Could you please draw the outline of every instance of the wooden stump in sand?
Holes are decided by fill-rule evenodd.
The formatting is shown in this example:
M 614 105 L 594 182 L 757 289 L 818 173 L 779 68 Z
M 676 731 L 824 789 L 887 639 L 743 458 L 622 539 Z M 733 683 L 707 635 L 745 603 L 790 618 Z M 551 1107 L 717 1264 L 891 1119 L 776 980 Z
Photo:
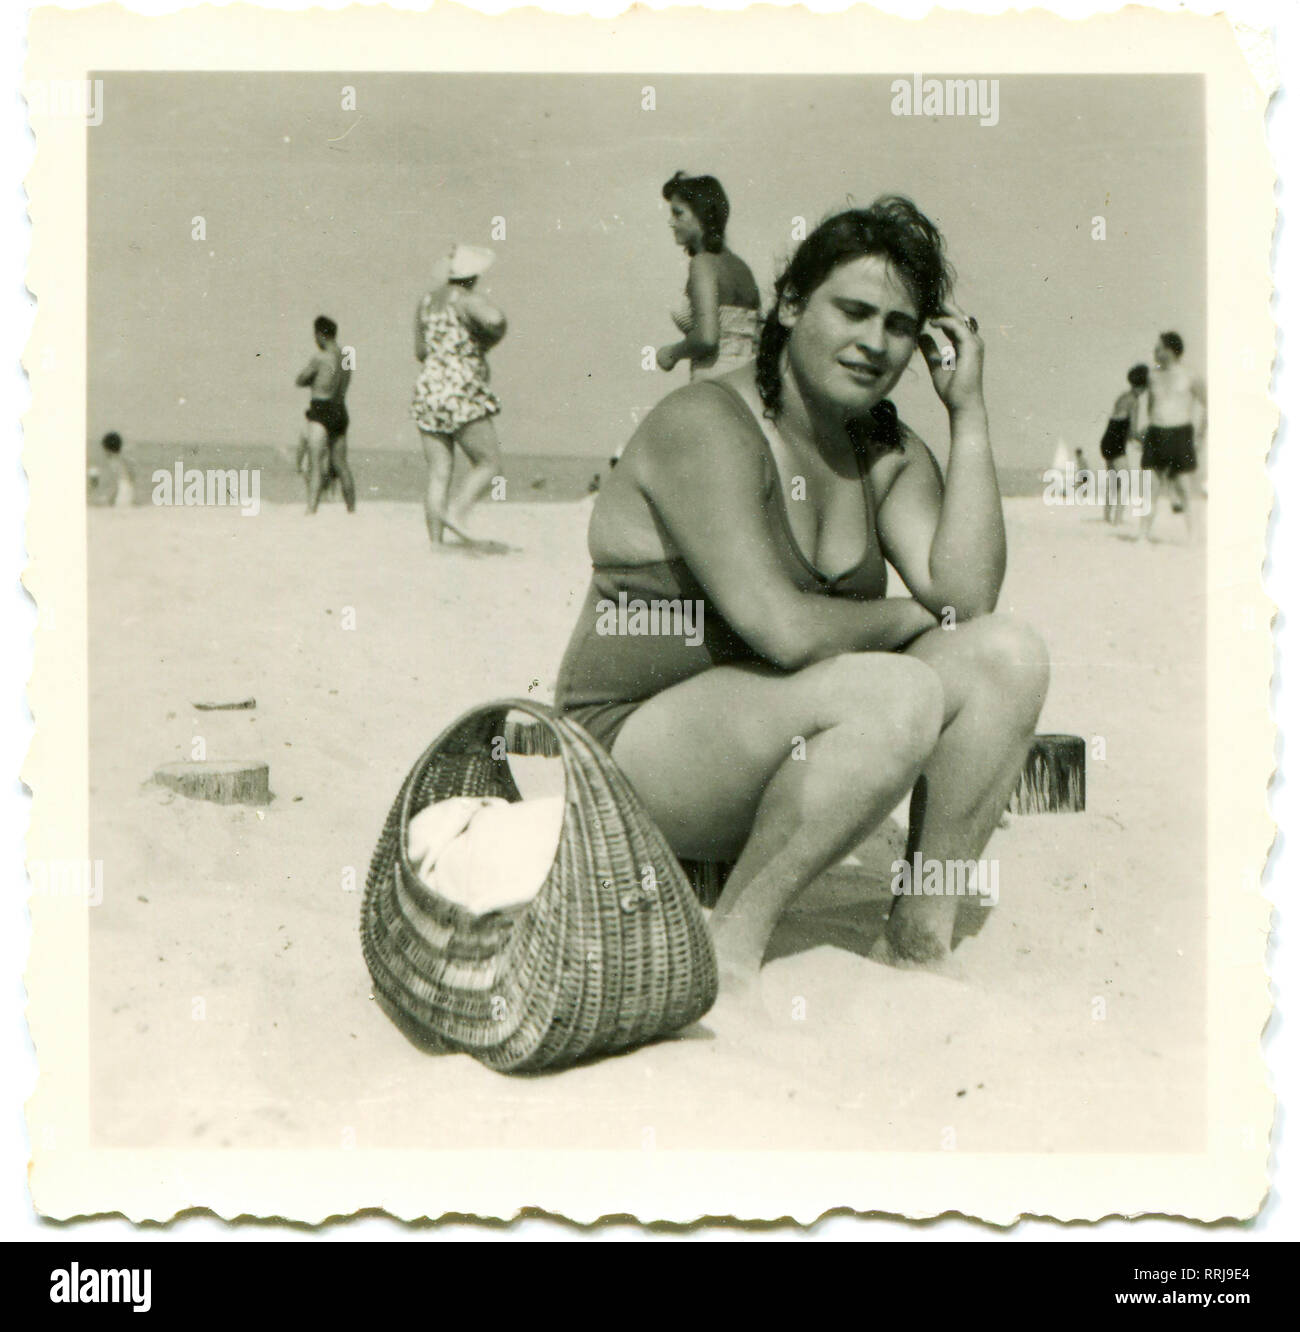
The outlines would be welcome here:
M 1035 737 L 1021 775 L 1020 781 L 1011 798 L 1008 811 L 1013 814 L 1031 814 L 1061 812 L 1082 812 L 1085 807 L 1086 783 L 1086 746 L 1083 737 L 1057 734 L 1043 734 Z
M 167 764 L 155 771 L 153 781 L 189 798 L 224 804 L 264 805 L 269 803 L 269 768 L 265 762 L 249 760 L 207 760 L 203 761 L 180 761 Z

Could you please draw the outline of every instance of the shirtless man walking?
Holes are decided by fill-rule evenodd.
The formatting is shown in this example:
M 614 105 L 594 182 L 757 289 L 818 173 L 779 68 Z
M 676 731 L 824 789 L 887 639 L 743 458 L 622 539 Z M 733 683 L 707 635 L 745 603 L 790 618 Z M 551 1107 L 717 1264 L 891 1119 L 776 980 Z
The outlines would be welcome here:
M 1147 389 L 1137 400 L 1137 434 L 1143 441 L 1141 467 L 1153 475 L 1148 483 L 1151 502 L 1141 526 L 1142 537 L 1150 542 L 1157 504 L 1166 486 L 1171 490 L 1173 511 L 1183 512 L 1190 537 L 1197 533 L 1187 476 L 1197 470 L 1199 453 L 1203 450 L 1206 419 L 1204 388 L 1182 363 L 1183 341 L 1175 331 L 1160 334 L 1153 352 L 1156 367 L 1150 371 Z
M 317 352 L 296 379 L 298 387 L 309 387 L 313 395 L 305 415 L 307 423 L 305 441 L 308 457 L 307 486 L 307 514 L 314 514 L 331 472 L 339 477 L 348 512 L 355 512 L 355 484 L 347 462 L 347 432 L 349 420 L 344 400 L 352 372 L 345 368 L 337 341 L 337 324 L 323 314 L 315 320 L 314 330 Z

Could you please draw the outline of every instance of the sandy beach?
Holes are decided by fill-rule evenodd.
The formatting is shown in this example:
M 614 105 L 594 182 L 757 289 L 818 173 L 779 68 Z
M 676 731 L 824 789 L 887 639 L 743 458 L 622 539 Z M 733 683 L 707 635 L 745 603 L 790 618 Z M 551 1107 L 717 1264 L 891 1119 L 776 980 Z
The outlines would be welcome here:
M 762 980 L 773 1032 L 739 1046 L 714 1038 L 706 1019 L 673 1040 L 552 1076 L 505 1078 L 462 1056 L 429 1056 L 413 1048 L 374 1005 L 357 935 L 359 896 L 381 821 L 410 763 L 445 724 L 469 706 L 503 695 L 548 698 L 587 576 L 586 503 L 485 505 L 483 529 L 522 548 L 498 559 L 429 554 L 418 504 L 365 502 L 351 518 L 335 503 L 308 522 L 298 506 L 267 504 L 255 518 L 232 509 L 144 508 L 90 512 L 91 856 L 103 862 L 104 901 L 91 909 L 92 1137 L 101 1146 L 844 1148 L 912 1150 L 1196 1151 L 1204 1136 L 1204 815 L 1185 794 L 1204 790 L 1203 554 L 1165 509 L 1150 548 L 1119 538 L 1093 511 L 1008 501 L 1010 567 L 1001 606 L 1035 623 L 1051 648 L 1054 682 L 1039 729 L 1102 738 L 1105 756 L 1089 759 L 1087 813 L 1017 817 L 994 836 L 1002 899 L 957 950 L 951 974 L 891 970 L 866 958 L 888 905 L 887 866 L 902 838 L 896 823 L 882 829 L 847 867 L 816 884 L 781 924 Z M 147 782 L 161 763 L 193 756 L 197 736 L 207 756 L 266 760 L 274 800 L 263 810 L 195 803 Z M 193 702 L 249 698 L 253 710 L 200 713 Z

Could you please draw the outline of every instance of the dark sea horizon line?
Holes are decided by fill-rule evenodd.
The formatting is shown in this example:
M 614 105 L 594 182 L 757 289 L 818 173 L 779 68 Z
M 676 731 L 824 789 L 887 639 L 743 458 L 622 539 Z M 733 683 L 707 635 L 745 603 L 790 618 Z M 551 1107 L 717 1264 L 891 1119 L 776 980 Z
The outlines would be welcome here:
M 148 504 L 155 471 L 173 473 L 178 462 L 184 468 L 258 470 L 262 503 L 294 503 L 303 501 L 303 478 L 294 470 L 292 445 L 235 444 L 126 441 L 122 453 L 135 475 L 136 504 Z M 506 502 L 575 502 L 592 492 L 610 469 L 610 459 L 594 455 L 506 453 L 503 457 Z M 419 451 L 394 447 L 348 451 L 359 499 L 421 503 L 427 476 L 423 455 Z M 999 482 L 1004 498 L 1041 494 L 1043 468 L 999 468 Z M 92 458 L 98 443 L 91 441 L 87 453 Z

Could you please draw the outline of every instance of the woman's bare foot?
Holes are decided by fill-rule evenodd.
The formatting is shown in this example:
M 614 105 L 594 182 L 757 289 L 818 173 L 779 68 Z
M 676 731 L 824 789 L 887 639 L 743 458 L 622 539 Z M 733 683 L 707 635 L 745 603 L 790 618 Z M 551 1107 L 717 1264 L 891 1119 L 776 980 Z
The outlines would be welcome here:
M 717 1001 L 702 1020 L 717 1040 L 732 1044 L 750 1044 L 772 1032 L 772 1019 L 763 1002 L 758 967 L 730 960 L 720 950 L 718 960 L 719 985 Z
M 517 552 L 519 548 L 511 546 L 507 543 L 492 539 L 480 538 L 474 538 L 468 543 L 476 553 L 487 555 L 495 555 L 513 553 Z
M 450 553 L 477 556 L 499 555 L 517 552 L 519 548 L 510 546 L 506 543 L 489 539 L 463 537 L 459 539 L 437 543 L 431 543 L 431 549 L 436 554 Z
M 895 912 L 888 923 L 877 945 L 884 943 L 898 964 L 928 964 L 942 961 L 951 954 L 950 941 L 926 922 L 913 920 Z
M 968 979 L 965 968 L 955 959 L 951 948 L 944 946 L 941 940 L 929 932 L 908 933 L 900 943 L 888 930 L 878 938 L 869 951 L 869 960 L 901 970 L 916 970 L 960 981 Z

